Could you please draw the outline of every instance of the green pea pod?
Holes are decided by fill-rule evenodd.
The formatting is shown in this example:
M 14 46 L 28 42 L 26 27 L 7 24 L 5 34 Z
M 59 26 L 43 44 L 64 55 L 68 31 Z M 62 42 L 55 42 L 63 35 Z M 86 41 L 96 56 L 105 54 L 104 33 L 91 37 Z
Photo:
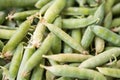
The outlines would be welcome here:
M 4 46 L 4 44 L 0 39 L 0 52 L 1 52 Z
M 120 69 L 111 68 L 103 67 L 97 67 L 98 71 L 103 74 L 109 76 L 117 78 L 120 78 Z
M 79 19 L 74 19 L 76 18 L 70 19 L 63 19 L 63 27 L 61 28 L 66 29 L 74 29 L 83 28 L 88 26 L 92 24 L 97 22 L 98 20 L 99 22 L 99 18 L 94 18 L 92 15 L 91 17 Z
M 20 43 L 16 49 L 15 53 L 14 54 L 10 65 L 9 72 L 9 79 L 12 80 L 16 80 L 14 79 L 18 76 L 17 75 L 21 61 L 22 61 L 23 52 L 24 48 L 23 43 Z
M 71 62 L 81 62 L 85 60 L 88 60 L 86 59 L 93 57 L 90 55 L 86 55 L 74 53 L 65 54 L 61 53 L 60 54 L 52 55 L 43 55 L 43 57 L 49 59 L 59 62 L 64 62 L 62 63 Z
M 5 18 L 5 12 L 1 11 L 0 12 L 0 24 L 2 24 L 4 22 Z
M 119 20 L 120 22 L 120 17 L 116 18 L 115 17 L 112 21 L 111 27 L 116 27 L 120 26 Z
M 113 15 L 119 15 L 120 13 L 120 9 L 119 11 L 120 7 L 120 3 L 117 3 L 117 4 L 113 6 L 112 11 Z
M 113 59 L 113 56 L 118 57 L 120 54 L 120 48 L 114 48 L 107 50 L 97 55 L 82 62 L 79 66 L 79 68 L 94 68 L 102 65 L 103 64 L 107 63 L 110 59 Z
M 87 52 L 80 44 L 66 33 L 61 29 L 58 27 L 52 24 L 46 23 L 43 24 L 46 26 L 47 26 L 47 28 L 57 36 L 67 44 L 74 49 L 82 53 L 85 53 L 86 55 Z
M 52 34 L 50 33 L 45 39 L 42 44 L 33 54 L 25 64 L 24 69 L 23 67 L 22 74 L 21 73 L 22 77 L 26 77 L 31 70 L 40 63 L 41 59 L 42 59 L 42 55 L 47 53 L 50 49 L 52 44 L 53 38 Z
M 26 35 L 30 27 L 31 21 L 27 20 L 23 22 L 14 34 L 5 45 L 3 48 L 2 52 L 3 58 L 6 54 L 6 56 L 10 56 L 11 55 L 11 51 L 15 49 L 17 46 L 23 39 Z
M 91 29 L 95 34 L 96 35 L 101 38 L 117 46 L 120 46 L 120 36 L 113 32 L 104 27 L 98 26 L 99 25 L 94 25 L 90 27 Z M 104 33 L 104 34 L 103 35 L 103 33 Z
M 35 7 L 40 9 L 49 2 L 52 0 L 38 0 L 36 4 L 35 3 Z
M 64 15 L 91 15 L 95 13 L 93 12 L 95 12 L 97 8 L 93 8 L 79 7 L 69 7 L 65 9 L 62 13 Z
M 48 66 L 39 65 L 52 73 L 57 76 L 69 77 L 83 79 L 88 79 L 101 80 L 106 80 L 106 78 L 100 73 L 96 71 L 88 69 L 82 69 L 84 68 L 79 69 L 78 67 L 74 67 L 66 65 L 58 65 L 52 66 L 46 67 Z
M 75 0 L 70 0 L 66 2 L 66 7 L 70 7 L 74 5 L 75 4 Z

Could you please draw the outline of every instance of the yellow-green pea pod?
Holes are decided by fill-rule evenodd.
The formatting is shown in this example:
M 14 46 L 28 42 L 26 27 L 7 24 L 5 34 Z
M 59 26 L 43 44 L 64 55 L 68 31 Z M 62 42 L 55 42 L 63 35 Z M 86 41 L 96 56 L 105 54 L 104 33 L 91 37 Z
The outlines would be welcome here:
M 104 25 L 103 23 L 104 27 L 105 27 L 109 29 L 111 28 L 112 20 L 113 16 L 111 11 L 107 14 L 106 15 L 104 21 Z
M 116 18 L 115 17 L 112 21 L 111 27 L 116 27 L 120 26 L 119 20 L 120 22 L 120 17 Z
M 84 33 L 82 37 L 81 44 L 85 49 L 88 49 L 92 42 L 95 35 L 94 34 L 90 28 L 90 26 L 88 26 Z
M 37 65 L 33 70 L 32 75 L 30 80 L 43 80 L 43 77 L 44 69 L 39 67 L 39 65 Z M 45 60 L 41 60 L 41 64 L 44 64 L 45 62 Z
M 0 24 L 2 24 L 4 22 L 5 18 L 5 12 L 1 11 L 0 12 Z
M 117 46 L 120 46 L 120 36 L 106 28 L 101 26 L 95 25 L 91 26 L 90 25 L 91 30 L 95 33 L 95 35 L 111 43 Z
M 80 6 L 82 7 L 85 6 L 86 2 L 87 4 L 87 0 L 76 0 L 76 1 L 79 5 Z
M 105 13 L 105 3 L 103 2 L 97 9 L 94 14 L 94 15 L 95 18 L 99 18 L 99 21 L 95 24 L 101 24 L 103 21 Z
M 105 0 L 105 13 L 107 14 L 111 11 L 114 4 L 116 0 Z
M 120 7 L 120 3 L 118 3 L 112 7 L 112 11 L 113 15 L 119 15 L 120 13 L 120 9 L 119 11 Z
M 93 8 L 81 7 L 69 7 L 65 9 L 62 13 L 64 15 L 93 15 L 97 8 Z
M 87 27 L 87 26 L 95 23 L 100 20 L 98 19 L 100 18 L 94 18 L 92 15 L 91 17 L 79 19 L 74 18 L 70 19 L 63 19 L 63 24 L 62 28 L 65 29 L 75 29 Z
M 101 67 L 97 67 L 98 71 L 103 74 L 109 76 L 116 78 L 120 78 L 120 69 L 113 68 Z
M 99 54 L 84 61 L 79 65 L 79 68 L 94 68 L 102 65 L 103 64 L 107 63 L 110 59 L 113 59 L 113 56 L 118 57 L 120 54 L 120 48 L 114 48 L 107 50 Z
M 90 7 L 94 7 L 98 6 L 98 2 L 97 4 L 96 0 L 86 0 Z
M 35 5 L 35 7 L 40 9 L 49 2 L 52 0 L 38 0 Z
M 14 30 L 10 29 L 12 30 L 8 29 L 10 30 L 6 29 L 0 29 L 0 38 L 3 39 L 10 39 L 16 31 L 17 30 L 12 29 Z
M 53 35 L 51 32 L 49 35 L 48 33 L 48 35 L 45 39 L 42 44 L 33 54 L 28 60 L 25 64 L 24 68 L 22 70 L 22 74 L 21 72 L 22 77 L 26 77 L 31 70 L 40 63 L 41 59 L 42 59 L 42 55 L 47 53 L 50 49 L 52 44 L 53 38 L 52 34 Z
M 100 53 L 104 50 L 105 46 L 105 41 L 102 39 L 98 37 L 95 37 L 95 45 L 96 55 Z
M 5 56 L 3 55 L 10 56 L 11 55 L 11 51 L 15 49 L 17 46 L 23 39 L 26 35 L 30 27 L 31 23 L 31 21 L 29 20 L 27 20 L 22 23 L 14 34 L 5 45 L 3 48 L 2 53 L 3 57 Z
M 86 53 L 84 54 L 88 53 L 80 44 L 66 33 L 61 29 L 58 27 L 52 24 L 46 23 L 44 23 L 45 27 L 46 25 L 48 29 L 52 32 L 58 37 L 71 47 L 76 50 L 82 53 Z
M 24 78 L 21 76 L 22 72 L 23 69 L 26 64 L 26 63 L 30 57 L 31 57 L 35 50 L 35 47 L 31 46 L 28 45 L 25 49 L 23 57 L 21 62 L 17 76 L 17 79 L 15 80 L 28 80 L 29 79 L 29 75 L 25 78 Z
M 43 55 L 43 57 L 49 59 L 59 62 L 65 62 L 63 63 L 70 62 L 81 62 L 87 60 L 89 58 L 94 57 L 91 55 L 86 55 L 74 53 L 67 53 L 69 54 L 65 53 L 64 54 L 62 53 L 54 55 Z
M 51 48 L 52 52 L 55 54 L 62 52 L 61 51 L 61 39 L 59 39 L 56 35 L 52 35 L 54 36 L 53 42 Z M 54 22 L 55 25 L 61 28 L 62 26 L 62 21 L 61 17 L 60 17 L 56 18 L 56 20 Z
M 88 69 L 85 69 L 81 68 L 81 69 L 77 67 L 74 67 L 66 65 L 61 65 L 49 66 L 39 65 L 43 68 L 44 68 L 52 73 L 57 76 L 60 76 L 73 78 L 86 79 L 102 80 L 106 80 L 106 78 L 100 73 L 96 71 Z
M 10 65 L 9 72 L 9 80 L 15 80 L 15 79 L 17 76 L 20 65 L 20 64 L 22 60 L 23 53 L 24 47 L 23 43 L 20 43 L 16 49 L 15 53 L 14 54 Z
M 20 20 L 24 20 L 29 16 L 38 12 L 40 10 L 29 10 L 27 11 L 17 12 L 10 16 L 11 19 Z
M 0 52 L 1 52 L 4 46 L 4 44 L 0 39 Z

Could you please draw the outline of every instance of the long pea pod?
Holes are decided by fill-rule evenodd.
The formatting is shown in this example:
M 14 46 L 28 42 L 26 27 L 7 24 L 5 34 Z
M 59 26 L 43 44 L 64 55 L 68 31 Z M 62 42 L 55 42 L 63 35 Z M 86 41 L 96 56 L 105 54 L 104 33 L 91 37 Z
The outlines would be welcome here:
M 92 28 L 91 29 L 95 34 L 96 35 L 101 38 L 117 46 L 120 46 L 120 36 L 113 32 L 104 27 L 98 26 L 99 25 L 94 25 L 90 27 Z M 101 35 L 101 33 L 102 33 L 102 34 Z M 103 33 L 104 33 L 104 34 L 103 35 Z
M 12 80 L 16 80 L 14 79 L 18 76 L 17 75 L 21 61 L 22 60 L 23 52 L 24 48 L 23 43 L 20 43 L 16 49 L 16 50 L 14 54 L 10 65 L 9 72 L 9 79 Z
M 109 61 L 109 60 L 113 58 L 113 56 L 118 57 L 120 54 L 120 48 L 113 48 L 108 50 L 107 50 L 97 55 L 82 62 L 79 66 L 79 68 L 94 68 L 102 65 L 103 64 L 104 64 Z
M 27 20 L 23 22 L 19 27 L 15 33 L 9 40 L 5 45 L 3 48 L 1 56 L 2 54 L 4 58 L 5 54 L 6 56 L 10 56 L 11 55 L 11 51 L 15 49 L 19 43 L 20 43 L 27 33 L 30 27 L 31 21 Z
M 52 32 L 62 40 L 67 44 L 70 46 L 74 49 L 82 53 L 83 53 L 87 54 L 88 52 L 76 41 L 66 33 L 61 29 L 58 27 L 52 24 L 46 23 L 43 24 L 46 25 L 48 29 Z
M 117 78 L 120 78 L 120 69 L 113 68 L 101 67 L 97 67 L 98 71 L 103 74 L 109 76 Z
M 47 66 L 39 65 L 52 73 L 57 76 L 70 77 L 71 78 L 72 77 L 73 78 L 86 79 L 102 80 L 106 80 L 106 78 L 100 73 L 96 71 L 88 69 L 79 69 L 78 67 L 74 67 L 66 65 L 59 65 L 51 66 Z

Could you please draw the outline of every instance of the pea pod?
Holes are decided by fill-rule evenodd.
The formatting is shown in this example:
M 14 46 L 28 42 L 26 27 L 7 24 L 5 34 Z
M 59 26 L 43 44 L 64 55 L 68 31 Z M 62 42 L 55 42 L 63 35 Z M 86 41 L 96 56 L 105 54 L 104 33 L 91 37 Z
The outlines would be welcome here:
M 120 11 L 119 9 L 120 7 L 120 3 L 117 3 L 117 4 L 113 6 L 112 11 L 113 15 L 119 15 Z
M 88 79 L 101 80 L 106 80 L 106 79 L 103 75 L 96 71 L 88 69 L 79 69 L 78 67 L 74 67 L 66 65 L 58 65 L 52 66 L 46 67 L 48 66 L 39 65 L 42 67 L 54 74 L 54 75 L 59 76 L 69 77 L 83 79 Z
M 4 22 L 5 18 L 5 12 L 1 11 L 0 12 L 0 24 L 2 24 Z
M 95 7 L 99 5 L 98 4 L 95 0 L 87 0 L 87 2 L 91 7 Z
M 0 50 L 1 52 L 4 46 L 4 43 L 0 40 Z
M 119 20 L 120 22 L 120 17 L 116 18 L 115 17 L 112 21 L 111 27 L 116 27 L 120 26 Z

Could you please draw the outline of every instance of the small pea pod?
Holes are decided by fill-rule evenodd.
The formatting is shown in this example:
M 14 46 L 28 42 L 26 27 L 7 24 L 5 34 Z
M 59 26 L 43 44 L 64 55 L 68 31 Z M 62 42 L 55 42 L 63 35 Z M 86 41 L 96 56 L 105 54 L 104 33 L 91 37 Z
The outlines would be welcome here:
M 5 12 L 1 11 L 0 12 L 0 24 L 2 24 L 4 22 L 5 18 Z
M 10 65 L 9 72 L 9 79 L 12 80 L 16 80 L 14 79 L 18 76 L 17 75 L 21 61 L 22 61 L 23 52 L 24 48 L 23 43 L 20 43 L 16 49 L 15 53 L 14 54 Z
M 104 27 L 98 26 L 99 25 L 94 25 L 90 27 L 92 28 L 91 29 L 95 34 L 96 35 L 101 38 L 117 46 L 120 46 L 120 36 L 113 32 Z M 104 33 L 104 34 L 103 35 L 103 33 Z
M 117 3 L 117 4 L 113 6 L 112 11 L 113 15 L 119 15 L 120 13 L 120 9 L 119 11 L 120 7 L 120 3 Z
M 117 57 L 120 55 L 120 48 L 114 48 L 107 50 L 97 55 L 82 62 L 79 66 L 79 68 L 94 68 L 106 63 L 107 62 L 111 59 L 113 58 L 113 54 L 116 58 Z
M 66 2 L 66 7 L 70 7 L 74 5 L 75 4 L 75 0 L 70 0 Z
M 109 76 L 117 78 L 120 78 L 120 69 L 113 68 L 101 67 L 97 67 L 98 71 L 103 74 Z
M 52 66 L 46 67 L 48 66 L 39 65 L 42 67 L 54 74 L 54 75 L 59 76 L 69 77 L 83 79 L 88 79 L 101 80 L 106 80 L 106 78 L 100 73 L 96 71 L 88 69 L 79 69 L 78 67 L 74 67 L 66 65 L 58 65 Z
M 10 56 L 11 55 L 11 51 L 15 49 L 19 43 L 20 43 L 27 33 L 30 27 L 31 21 L 27 20 L 23 22 L 14 34 L 10 39 L 5 45 L 3 48 L 2 53 L 3 56 L 7 55 L 5 56 Z
M 111 27 L 116 27 L 120 26 L 119 20 L 120 22 L 120 17 L 116 18 L 115 17 L 112 21 Z
M 82 53 L 85 53 L 86 55 L 87 52 L 80 44 L 71 37 L 61 29 L 58 27 L 52 24 L 46 23 L 43 24 L 46 26 L 47 26 L 47 28 L 57 36 L 67 44 L 74 49 Z
M 0 52 L 1 52 L 4 46 L 4 44 L 0 39 Z
M 35 3 L 35 7 L 40 9 L 49 2 L 52 0 L 38 0 L 36 4 Z
M 65 62 L 63 63 L 70 62 L 81 62 L 85 60 L 87 60 L 87 59 L 92 57 L 92 55 L 86 55 L 74 53 L 65 54 L 61 53 L 60 54 L 52 55 L 43 55 L 43 57 L 49 59 L 59 62 Z

